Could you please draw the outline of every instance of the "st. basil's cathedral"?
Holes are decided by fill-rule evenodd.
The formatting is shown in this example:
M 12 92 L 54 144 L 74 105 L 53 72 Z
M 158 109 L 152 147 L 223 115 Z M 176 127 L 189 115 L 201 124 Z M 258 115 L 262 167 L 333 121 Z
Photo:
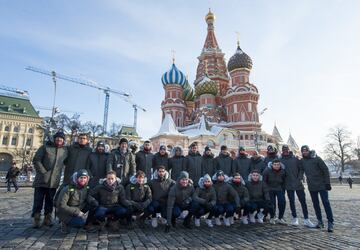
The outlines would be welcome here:
M 259 151 L 264 155 L 269 144 L 279 148 L 284 142 L 275 124 L 272 135 L 261 130 L 262 125 L 259 120 L 258 102 L 260 97 L 259 92 L 255 84 L 250 82 L 250 74 L 253 64 L 252 59 L 241 49 L 238 41 L 236 52 L 233 54 L 226 65 L 225 55 L 220 48 L 216 39 L 214 27 L 215 16 L 210 10 L 205 18 L 207 25 L 207 34 L 203 48 L 199 57 L 194 88 L 190 84 L 186 76 L 175 64 L 174 59 L 170 70 L 164 73 L 161 79 L 165 92 L 165 96 L 161 104 L 162 114 L 162 124 L 158 133 L 151 138 L 154 150 L 158 150 L 161 145 L 166 145 L 169 150 L 178 145 L 186 151 L 191 143 L 197 142 L 200 152 L 208 145 L 216 154 L 222 145 L 226 145 L 230 151 L 237 152 L 240 146 L 244 147 L 247 152 Z M 299 150 L 295 141 L 290 133 L 287 143 L 295 154 Z

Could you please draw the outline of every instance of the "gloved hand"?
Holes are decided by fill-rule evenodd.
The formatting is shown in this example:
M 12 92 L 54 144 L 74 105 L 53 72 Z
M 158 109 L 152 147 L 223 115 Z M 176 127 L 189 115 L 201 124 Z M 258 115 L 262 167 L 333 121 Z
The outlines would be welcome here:
M 163 232 L 168 233 L 170 231 L 170 227 L 172 227 L 168 224 L 166 224 L 165 229 L 165 231 Z
M 330 191 L 332 188 L 330 184 L 325 184 L 325 187 L 327 191 Z

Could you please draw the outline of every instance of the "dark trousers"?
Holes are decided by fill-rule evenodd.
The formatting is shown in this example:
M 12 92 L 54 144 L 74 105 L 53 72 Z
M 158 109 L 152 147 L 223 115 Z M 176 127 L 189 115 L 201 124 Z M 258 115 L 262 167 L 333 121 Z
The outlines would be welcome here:
M 284 191 L 269 191 L 270 199 L 273 206 L 273 209 L 270 213 L 271 218 L 274 218 L 276 213 L 276 198 L 277 200 L 277 204 L 279 211 L 279 213 L 278 218 L 281 219 L 283 218 L 286 206 L 285 193 Z
M 10 193 L 11 189 L 11 183 L 12 183 L 15 189 L 16 192 L 18 190 L 17 179 L 15 178 L 11 178 L 7 180 L 7 191 L 9 191 Z
M 319 194 L 322 201 L 327 217 L 328 222 L 332 223 L 334 222 L 333 217 L 333 215 L 330 203 L 328 197 L 328 191 L 326 190 L 323 190 L 319 191 L 310 191 L 310 193 L 312 201 L 316 216 L 318 221 L 322 222 L 322 215 L 320 206 L 319 201 Z
M 291 190 L 287 190 L 287 194 L 289 201 L 292 217 L 295 218 L 297 217 L 295 202 L 295 191 L 301 206 L 303 213 L 304 219 L 308 219 L 308 213 L 305 195 L 305 191 L 303 190 L 295 190 L 297 191 Z
M 213 216 L 218 217 L 225 214 L 226 219 L 227 218 L 230 217 L 234 215 L 235 209 L 231 204 L 232 203 L 226 203 L 224 204 L 216 204 L 214 210 L 212 211 L 214 212 L 209 214 L 209 218 L 212 218 Z
M 209 213 L 209 215 L 208 219 L 212 218 L 210 216 L 211 214 L 215 214 L 215 206 L 209 206 L 202 205 L 197 202 L 192 202 L 191 211 L 192 209 L 192 214 L 198 219 L 202 216 L 208 213 Z
M 259 209 L 264 209 L 263 213 L 266 214 L 270 212 L 271 214 L 272 212 L 273 208 L 272 206 L 268 206 L 266 201 L 264 200 L 260 200 L 262 201 L 250 201 L 245 204 L 244 215 L 245 216 L 256 211 L 258 212 L 261 210 Z
M 117 220 L 123 218 L 125 218 L 128 213 L 128 210 L 124 207 L 117 205 L 109 207 L 104 207 L 100 206 L 95 209 L 94 214 L 95 219 L 96 219 L 103 222 L 104 220 L 105 222 L 105 218 L 110 216 L 113 220 Z
M 145 210 L 145 217 L 148 217 L 150 215 L 154 218 L 156 218 L 156 214 L 159 213 L 161 213 L 161 215 L 164 219 L 166 216 L 166 204 L 164 204 L 158 201 L 153 200 L 150 204 Z
M 179 217 L 181 215 L 182 211 L 186 211 L 185 210 L 189 211 L 189 215 L 191 215 L 193 211 L 192 212 L 192 208 L 191 210 L 192 203 L 190 203 L 186 205 L 180 205 L 175 203 L 173 209 L 172 214 L 172 218 L 175 219 Z
M 83 217 L 75 216 L 68 222 L 70 223 L 66 224 L 71 227 L 80 228 L 81 228 L 85 225 L 86 221 Z
M 45 215 L 50 214 L 53 212 L 53 202 L 56 191 L 56 188 L 52 188 L 36 187 L 34 191 L 34 198 L 33 205 L 32 216 L 37 213 L 41 213 L 43 207 L 44 206 L 44 212 Z M 44 205 L 44 201 L 45 203 L 45 207 Z

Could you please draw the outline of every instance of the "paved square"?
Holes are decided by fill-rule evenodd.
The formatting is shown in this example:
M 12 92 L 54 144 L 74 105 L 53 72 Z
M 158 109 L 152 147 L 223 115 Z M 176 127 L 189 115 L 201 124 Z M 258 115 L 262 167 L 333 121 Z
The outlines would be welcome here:
M 5 193 L 5 189 L 1 188 L 0 199 L 0 248 L 11 249 L 143 249 L 235 249 L 243 248 L 248 249 L 328 249 L 360 249 L 360 217 L 359 213 L 360 205 L 360 185 L 355 185 L 351 191 L 346 184 L 342 186 L 334 186 L 330 194 L 330 200 L 332 205 L 335 221 L 335 233 L 328 233 L 324 230 L 307 229 L 302 226 L 297 227 L 265 224 L 261 225 L 241 225 L 237 222 L 232 228 L 218 227 L 210 229 L 204 224 L 201 228 L 189 230 L 183 228 L 179 222 L 178 227 L 167 234 L 163 233 L 163 226 L 155 230 L 148 226 L 144 229 L 135 228 L 132 232 L 122 228 L 119 233 L 104 232 L 96 233 L 87 233 L 82 230 L 72 230 L 70 234 L 63 235 L 58 224 L 50 229 L 44 228 L 36 230 L 31 227 L 32 223 L 30 216 L 32 204 L 33 188 L 22 188 L 16 193 Z M 311 203 L 307 194 L 309 211 L 312 221 L 316 221 Z M 286 212 L 286 219 L 290 222 L 290 210 L 287 203 Z M 298 215 L 303 214 L 298 206 Z

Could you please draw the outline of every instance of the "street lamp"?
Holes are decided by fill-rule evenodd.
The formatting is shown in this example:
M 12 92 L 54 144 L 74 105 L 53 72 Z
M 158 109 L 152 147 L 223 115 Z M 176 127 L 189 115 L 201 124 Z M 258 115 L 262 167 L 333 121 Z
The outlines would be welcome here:
M 254 124 L 255 132 L 254 139 L 254 143 L 256 151 L 259 151 L 259 147 L 258 136 L 257 129 L 255 128 L 256 122 L 256 115 L 254 118 Z M 258 112 L 257 111 L 257 116 L 258 118 L 262 115 L 264 114 L 267 109 L 268 108 L 264 108 L 262 111 Z

